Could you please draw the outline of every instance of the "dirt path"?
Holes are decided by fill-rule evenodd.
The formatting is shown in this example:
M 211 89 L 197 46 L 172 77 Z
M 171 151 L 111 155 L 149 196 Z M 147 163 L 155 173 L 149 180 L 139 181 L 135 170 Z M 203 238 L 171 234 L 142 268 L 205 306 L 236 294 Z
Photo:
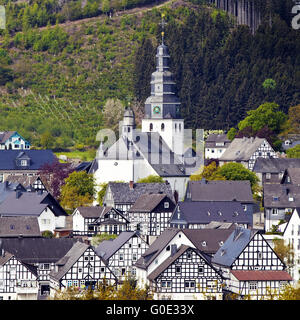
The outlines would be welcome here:
M 122 16 L 127 15 L 141 14 L 147 11 L 151 10 L 155 8 L 159 8 L 172 3 L 177 2 L 177 0 L 165 0 L 161 1 L 157 1 L 154 3 L 148 5 L 137 7 L 131 9 L 119 11 L 115 11 L 112 17 L 112 19 L 117 20 L 121 18 Z M 82 19 L 73 21 L 69 21 L 59 24 L 60 27 L 67 28 L 78 25 L 83 24 L 87 22 L 96 22 L 104 19 L 108 16 L 106 14 L 102 14 L 96 17 Z M 44 30 L 48 27 L 47 26 L 38 28 L 40 30 Z M 50 28 L 56 27 L 55 26 L 55 25 L 50 26 Z

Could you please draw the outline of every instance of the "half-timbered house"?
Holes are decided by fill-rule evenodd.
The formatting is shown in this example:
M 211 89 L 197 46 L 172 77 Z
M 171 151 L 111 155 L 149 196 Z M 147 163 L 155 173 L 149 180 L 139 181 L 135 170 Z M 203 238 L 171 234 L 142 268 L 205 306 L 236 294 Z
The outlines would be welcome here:
M 150 274 L 163 263 L 166 259 L 170 257 L 172 245 L 176 245 L 178 249 L 182 244 L 198 250 L 210 259 L 218 250 L 232 232 L 232 228 L 216 229 L 183 229 L 169 228 L 164 231 L 149 247 L 141 257 L 135 264 L 138 282 L 142 284 L 150 284 L 148 276 Z
M 175 208 L 175 203 L 165 194 L 144 194 L 139 197 L 134 204 L 128 211 L 128 218 L 130 221 L 130 230 L 138 230 L 143 237 L 148 243 L 152 243 L 164 230 L 170 227 L 169 221 Z
M 119 281 L 123 281 L 129 276 L 136 277 L 136 269 L 134 266 L 135 262 L 139 259 L 149 246 L 139 235 L 138 232 L 130 231 L 127 232 L 122 232 L 118 237 L 113 240 L 107 240 L 103 241 L 97 246 L 95 250 L 98 255 L 102 257 L 107 264 L 118 278 Z
M 286 284 L 290 283 L 292 279 L 288 273 L 285 265 L 271 247 L 260 232 L 256 230 L 252 230 L 241 228 L 236 228 L 228 238 L 220 249 L 216 252 L 211 261 L 214 266 L 220 271 L 225 279 L 225 284 L 224 291 L 236 294 L 242 297 L 250 295 L 250 299 L 264 299 L 271 296 L 269 294 L 278 294 Z
M 41 178 L 37 175 L 10 175 L 6 177 L 5 181 L 7 181 L 11 183 L 18 183 L 22 185 L 26 190 L 31 191 L 39 191 L 37 190 L 47 191 L 46 187 Z
M 257 158 L 277 158 L 276 153 L 272 147 L 266 139 L 257 137 L 253 138 L 253 137 L 248 138 L 244 137 L 242 138 L 235 138 L 230 144 L 219 160 L 220 165 L 230 162 L 237 162 L 243 164 L 248 170 L 253 170 L 254 165 Z
M 2 238 L 0 242 L 0 249 L 10 253 L 12 255 L 23 264 L 32 270 L 32 268 L 36 270 L 38 285 L 38 299 L 43 299 L 48 296 L 50 290 L 49 275 L 50 271 L 54 269 L 56 262 L 60 259 L 70 250 L 74 243 L 79 239 L 65 238 Z
M 125 231 L 129 230 L 130 226 L 129 225 L 129 221 L 121 211 L 112 207 L 106 207 L 106 206 L 101 209 L 100 215 L 91 225 L 95 226 L 97 234 L 101 234 L 106 233 L 111 234 L 115 234 L 117 235 L 124 231 Z
M 162 193 L 168 195 L 173 201 L 174 199 L 172 189 L 170 184 L 166 183 L 135 183 L 131 181 L 127 183 L 123 182 L 109 182 L 106 191 L 103 201 L 103 204 L 107 206 L 113 207 L 126 214 L 127 212 L 134 204 L 141 195 L 148 194 L 155 194 Z
M 105 233 L 112 234 L 118 234 L 129 229 L 129 222 L 119 210 L 111 207 L 92 206 L 90 207 L 79 207 L 75 209 L 72 215 L 73 219 L 73 235 L 89 236 L 90 237 L 97 234 L 101 234 Z
M 222 300 L 222 277 L 218 271 L 213 267 L 205 255 L 196 249 L 182 244 L 178 249 L 176 244 L 171 246 L 171 255 L 153 271 L 148 276 L 152 290 L 154 293 L 154 299 L 187 300 Z
M 89 287 L 93 289 L 97 287 L 98 284 L 117 285 L 117 279 L 110 268 L 101 257 L 96 254 L 94 249 L 88 244 L 80 242 L 76 242 L 72 247 L 61 259 L 56 262 L 53 270 L 49 273 L 50 285 L 50 295 L 53 297 L 58 290 L 62 291 L 67 289 L 69 287 L 73 287 L 81 289 L 85 289 Z
M 1 248 L 0 253 L 0 300 L 37 300 L 39 288 L 37 278 L 38 277 L 37 268 L 22 262 L 18 259 L 12 254 L 8 252 Z

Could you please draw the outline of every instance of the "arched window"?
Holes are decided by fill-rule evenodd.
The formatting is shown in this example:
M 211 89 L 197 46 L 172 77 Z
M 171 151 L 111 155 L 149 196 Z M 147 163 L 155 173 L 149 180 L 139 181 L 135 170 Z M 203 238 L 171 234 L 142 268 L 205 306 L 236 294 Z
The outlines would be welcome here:
M 164 131 L 165 127 L 164 123 L 162 123 L 161 126 L 161 131 Z
M 154 124 L 150 123 L 149 130 L 152 131 L 153 131 L 153 125 Z

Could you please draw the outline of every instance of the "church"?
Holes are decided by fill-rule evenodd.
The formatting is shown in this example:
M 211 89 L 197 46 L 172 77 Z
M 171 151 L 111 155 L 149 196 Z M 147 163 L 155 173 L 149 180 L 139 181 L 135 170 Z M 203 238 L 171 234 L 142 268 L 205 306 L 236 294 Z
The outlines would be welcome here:
M 151 76 L 151 95 L 146 99 L 144 117 L 142 120 L 141 130 L 136 129 L 134 112 L 129 108 L 125 109 L 123 120 L 120 124 L 120 136 L 118 140 L 109 147 L 105 148 L 102 141 L 98 150 L 96 158 L 93 163 L 89 172 L 94 175 L 97 185 L 111 181 L 135 182 L 150 175 L 160 176 L 171 185 L 173 192 L 177 192 L 179 201 L 183 199 L 185 193 L 185 189 L 190 175 L 198 169 L 200 161 L 204 155 L 197 155 L 191 147 L 191 138 L 186 136 L 184 128 L 184 119 L 181 118 L 180 111 L 180 101 L 175 92 L 175 83 L 173 79 L 173 75 L 169 70 L 169 61 L 170 57 L 168 47 L 164 44 L 162 36 L 162 43 L 158 46 L 156 56 L 156 69 Z M 188 140 L 189 147 L 186 146 Z

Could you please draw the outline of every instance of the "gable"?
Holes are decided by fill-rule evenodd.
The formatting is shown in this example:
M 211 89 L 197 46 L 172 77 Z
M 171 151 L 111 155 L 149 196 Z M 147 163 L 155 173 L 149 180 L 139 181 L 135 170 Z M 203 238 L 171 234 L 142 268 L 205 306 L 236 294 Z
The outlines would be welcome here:
M 232 265 L 232 269 L 238 270 L 242 269 L 253 270 L 283 270 L 285 267 L 284 263 L 282 262 L 268 243 L 260 233 L 256 233 L 244 249 L 237 258 Z

